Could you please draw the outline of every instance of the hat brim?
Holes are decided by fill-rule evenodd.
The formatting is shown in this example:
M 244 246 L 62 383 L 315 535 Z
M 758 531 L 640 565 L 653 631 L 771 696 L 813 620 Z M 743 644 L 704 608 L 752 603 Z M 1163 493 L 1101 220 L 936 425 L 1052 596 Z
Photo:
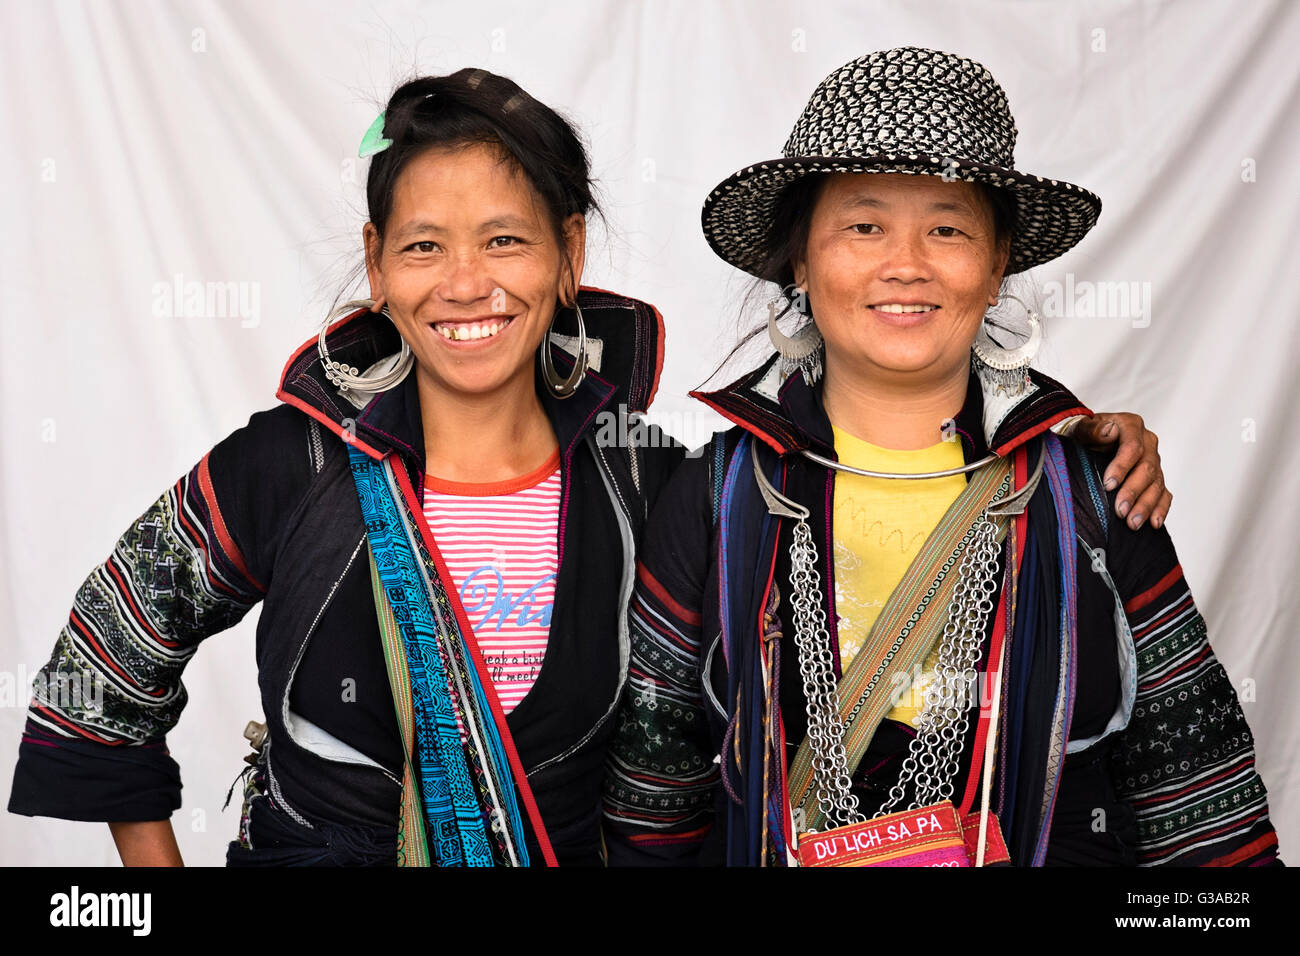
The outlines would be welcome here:
M 861 157 L 785 157 L 746 167 L 721 182 L 706 199 L 702 212 L 702 225 L 707 242 L 725 262 L 762 279 L 763 254 L 775 204 L 782 190 L 794 181 L 812 173 L 899 173 L 944 176 L 969 182 L 984 182 L 1007 190 L 1016 203 L 1015 233 L 1004 275 L 1017 273 L 1057 258 L 1078 243 L 1094 226 L 1102 208 L 1099 196 L 1075 184 L 980 163 L 957 160 L 911 154 L 880 154 Z

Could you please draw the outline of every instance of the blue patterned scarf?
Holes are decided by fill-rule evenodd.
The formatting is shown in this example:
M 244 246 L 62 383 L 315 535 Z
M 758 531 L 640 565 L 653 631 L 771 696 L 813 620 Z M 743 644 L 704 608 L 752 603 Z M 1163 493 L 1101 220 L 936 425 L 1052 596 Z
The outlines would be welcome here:
M 414 766 L 430 856 L 438 866 L 527 866 L 529 860 L 508 745 L 494 716 L 493 690 L 483 678 L 472 636 L 464 631 L 424 535 L 422 513 L 417 520 L 403 494 L 389 457 L 377 462 L 349 444 L 348 451 L 376 573 L 383 587 L 375 591 L 380 619 L 394 622 L 404 644 L 414 730 Z

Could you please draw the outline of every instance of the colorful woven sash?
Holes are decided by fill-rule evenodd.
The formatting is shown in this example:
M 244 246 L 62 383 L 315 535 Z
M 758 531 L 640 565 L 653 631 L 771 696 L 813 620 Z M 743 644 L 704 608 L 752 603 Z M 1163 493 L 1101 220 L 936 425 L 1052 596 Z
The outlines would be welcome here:
M 555 862 L 499 707 L 470 630 L 447 588 L 422 515 L 416 516 L 390 458 L 375 462 L 350 443 L 348 450 L 370 548 L 372 586 L 381 636 L 406 756 L 399 823 L 399 866 L 529 865 L 523 822 L 516 791 L 523 797 L 548 864 Z
M 845 727 L 844 742 L 850 775 L 855 771 L 883 717 L 896 702 L 894 689 L 919 667 L 942 636 L 964 552 L 973 537 L 976 520 L 994 496 L 1005 496 L 1012 488 L 1012 466 L 1009 458 L 1000 458 L 977 470 L 922 546 L 882 610 L 863 645 L 838 683 L 839 713 Z M 789 771 L 789 793 L 792 806 L 802 808 L 805 828 L 819 831 L 825 823 L 813 789 L 812 749 L 806 737 L 799 747 Z M 997 522 L 999 545 L 1006 535 L 1006 521 Z
M 368 550 L 373 595 L 375 599 L 387 674 L 393 694 L 403 747 L 404 765 L 399 817 L 397 849 L 399 866 L 429 866 L 430 862 L 423 813 L 411 757 L 414 750 L 414 719 L 410 677 L 406 662 L 405 644 L 391 607 L 387 600 L 372 551 Z

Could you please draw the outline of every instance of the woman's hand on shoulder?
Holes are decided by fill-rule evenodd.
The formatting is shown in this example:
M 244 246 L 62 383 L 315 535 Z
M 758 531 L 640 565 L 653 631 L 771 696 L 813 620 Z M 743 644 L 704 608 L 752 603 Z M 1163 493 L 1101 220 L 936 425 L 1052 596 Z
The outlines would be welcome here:
M 1106 490 L 1119 489 L 1116 499 L 1116 514 L 1136 531 L 1149 518 L 1153 527 L 1161 527 L 1171 507 L 1172 493 L 1166 488 L 1158 450 L 1158 439 L 1155 433 L 1147 429 L 1141 416 L 1133 413 L 1099 413 L 1091 417 L 1082 419 L 1071 432 L 1071 437 L 1087 447 L 1099 450 L 1106 450 L 1119 445 L 1103 476 Z

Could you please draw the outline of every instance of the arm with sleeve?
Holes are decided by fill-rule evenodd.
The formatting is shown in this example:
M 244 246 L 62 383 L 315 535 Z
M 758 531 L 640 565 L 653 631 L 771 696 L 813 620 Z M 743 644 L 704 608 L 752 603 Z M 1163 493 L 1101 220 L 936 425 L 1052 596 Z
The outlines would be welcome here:
M 1113 752 L 1111 770 L 1117 792 L 1134 807 L 1138 830 L 1137 862 L 1142 866 L 1244 866 L 1279 865 L 1277 836 L 1269 820 L 1266 788 L 1256 769 L 1253 738 L 1235 689 L 1209 643 L 1206 623 L 1196 606 L 1167 529 L 1146 525 L 1136 531 L 1114 516 L 1115 492 L 1108 497 L 1107 562 L 1131 630 L 1137 664 L 1136 693 L 1131 717 Z
M 67 622 L 59 634 L 50 659 L 35 678 L 8 808 L 11 813 L 86 821 L 142 821 L 167 819 L 181 805 L 179 768 L 168 752 L 165 736 L 177 722 L 188 699 L 181 674 L 203 639 L 234 626 L 265 594 L 271 578 L 277 531 L 309 476 L 307 456 L 288 453 L 306 441 L 305 419 L 294 409 L 284 406 L 252 415 L 249 424 L 226 437 L 130 524 L 104 562 L 95 568 L 77 590 Z
M 604 808 L 608 860 L 611 865 L 666 865 L 692 862 L 711 825 L 718 773 L 704 710 L 701 668 L 704 599 L 712 533 L 707 459 L 688 456 L 659 496 L 646 527 L 629 614 L 631 646 L 628 680 L 607 765 Z

